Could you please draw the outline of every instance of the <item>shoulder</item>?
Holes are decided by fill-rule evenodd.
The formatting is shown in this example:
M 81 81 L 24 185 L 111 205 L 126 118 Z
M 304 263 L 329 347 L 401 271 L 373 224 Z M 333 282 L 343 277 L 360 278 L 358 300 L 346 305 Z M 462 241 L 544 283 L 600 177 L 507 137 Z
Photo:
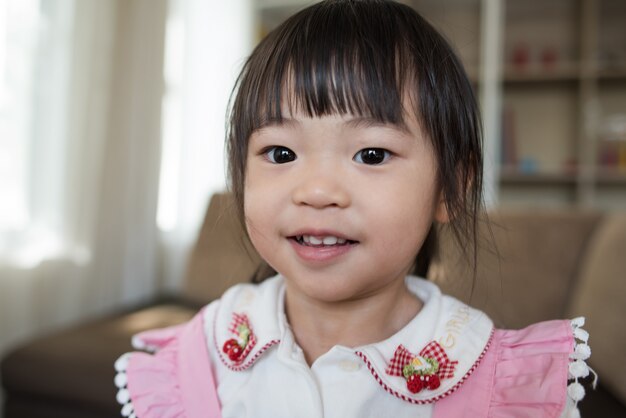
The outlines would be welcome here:
M 590 371 L 585 362 L 590 355 L 590 349 L 587 343 L 588 335 L 582 328 L 585 319 L 579 318 L 572 321 L 562 320 L 541 322 L 520 330 L 495 330 L 490 348 L 475 372 L 457 394 L 444 402 L 439 407 L 440 416 L 454 416 L 455 411 L 471 411 L 473 416 L 489 416 L 508 417 L 527 416 L 553 418 L 564 416 L 577 416 L 577 402 L 583 398 L 585 390 L 578 380 L 589 375 Z
M 115 364 L 116 374 L 115 383 L 118 388 L 117 400 L 122 406 L 122 415 L 145 418 L 158 417 L 179 417 L 196 416 L 202 411 L 214 411 L 205 416 L 219 416 L 219 403 L 216 391 L 216 352 L 222 352 L 215 349 L 216 331 L 227 336 L 232 324 L 232 316 L 238 312 L 246 312 L 251 306 L 256 307 L 262 301 L 278 297 L 282 281 L 276 277 L 259 285 L 247 284 L 239 284 L 227 290 L 221 298 L 208 305 L 199 312 L 188 322 L 168 328 L 146 331 L 132 337 L 132 345 L 137 351 L 125 354 L 119 358 Z
M 147 418 L 156 417 L 179 417 L 194 416 L 192 412 L 202 409 L 212 411 L 219 405 L 215 394 L 210 362 L 207 355 L 203 327 L 203 319 L 207 309 L 213 309 L 214 303 L 200 312 L 189 322 L 176 326 L 163 329 L 147 331 L 133 337 L 133 344 L 136 349 L 149 351 L 126 353 L 115 362 L 116 375 L 115 383 L 118 388 L 117 400 L 122 406 L 122 416 Z

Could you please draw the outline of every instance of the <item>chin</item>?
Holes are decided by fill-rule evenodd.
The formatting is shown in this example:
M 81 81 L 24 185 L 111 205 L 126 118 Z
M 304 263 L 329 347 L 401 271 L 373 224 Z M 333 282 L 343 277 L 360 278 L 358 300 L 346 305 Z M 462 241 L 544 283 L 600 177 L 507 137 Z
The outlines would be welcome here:
M 375 293 L 375 289 L 366 287 L 361 284 L 360 285 L 345 279 L 345 276 L 341 278 L 325 275 L 324 278 L 312 278 L 302 281 L 296 281 L 285 278 L 288 291 L 290 288 L 292 292 L 299 293 L 313 301 L 330 304 L 334 304 L 348 302 L 365 298 L 369 294 Z

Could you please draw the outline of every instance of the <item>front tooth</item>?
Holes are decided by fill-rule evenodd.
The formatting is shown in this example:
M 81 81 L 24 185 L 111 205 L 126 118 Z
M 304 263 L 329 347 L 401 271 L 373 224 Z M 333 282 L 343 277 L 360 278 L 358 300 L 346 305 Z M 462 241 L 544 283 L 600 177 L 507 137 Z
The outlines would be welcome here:
M 309 243 L 313 245 L 319 245 L 323 243 L 323 240 L 318 238 L 314 236 L 310 236 L 309 238 L 310 242 Z
M 323 238 L 323 244 L 326 245 L 336 245 L 338 241 L 339 240 L 335 237 L 331 236 L 328 236 Z
M 310 243 L 310 237 L 307 235 L 303 235 L 302 238 L 303 241 L 308 244 Z

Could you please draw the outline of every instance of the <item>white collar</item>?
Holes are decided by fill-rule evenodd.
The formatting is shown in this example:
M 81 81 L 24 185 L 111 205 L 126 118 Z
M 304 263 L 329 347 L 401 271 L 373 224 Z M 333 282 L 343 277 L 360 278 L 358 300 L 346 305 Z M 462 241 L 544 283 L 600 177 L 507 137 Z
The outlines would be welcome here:
M 372 375 L 386 391 L 408 402 L 421 404 L 433 402 L 446 396 L 458 388 L 478 365 L 489 345 L 493 331 L 493 323 L 486 315 L 449 296 L 443 295 L 435 284 L 410 275 L 406 280 L 407 286 L 424 304 L 420 312 L 401 330 L 387 339 L 376 343 L 354 348 L 354 352 L 364 361 Z M 247 369 L 272 346 L 292 341 L 284 310 L 284 279 L 278 275 L 258 285 L 244 284 L 229 289 L 221 299 L 220 305 L 214 317 L 213 338 L 215 347 L 223 363 L 232 370 L 239 371 Z M 416 356 L 430 341 L 436 341 L 445 351 L 450 361 L 457 361 L 452 377 L 442 379 L 439 387 L 435 389 L 425 389 L 415 394 L 408 390 L 406 377 L 389 375 L 386 370 L 400 344 Z M 231 338 L 239 339 L 241 344 L 247 343 L 240 358 L 235 361 L 230 360 L 228 354 L 223 352 L 224 344 Z M 239 315 L 246 315 L 253 336 L 243 341 L 233 327 L 233 319 Z M 282 351 L 293 347 L 278 347 Z

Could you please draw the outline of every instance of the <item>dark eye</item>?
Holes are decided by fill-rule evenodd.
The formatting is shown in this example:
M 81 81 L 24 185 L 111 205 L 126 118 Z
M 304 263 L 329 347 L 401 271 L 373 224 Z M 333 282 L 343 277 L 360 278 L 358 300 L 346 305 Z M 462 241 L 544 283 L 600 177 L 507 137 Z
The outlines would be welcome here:
M 358 151 L 353 159 L 359 163 L 370 165 L 377 165 L 387 161 L 391 154 L 390 152 L 384 149 L 380 148 L 368 148 Z
M 282 164 L 294 161 L 296 159 L 296 155 L 293 151 L 288 148 L 281 146 L 275 146 L 271 147 L 265 151 L 265 155 L 270 162 L 277 164 Z

